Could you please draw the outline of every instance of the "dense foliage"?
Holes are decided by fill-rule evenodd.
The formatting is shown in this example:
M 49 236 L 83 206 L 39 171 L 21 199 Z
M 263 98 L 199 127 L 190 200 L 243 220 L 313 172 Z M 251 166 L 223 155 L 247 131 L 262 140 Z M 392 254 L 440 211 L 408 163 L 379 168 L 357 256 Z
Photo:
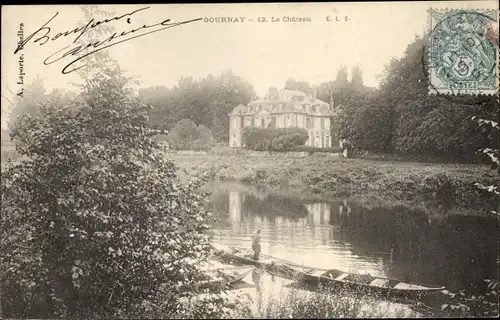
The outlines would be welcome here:
M 261 151 L 288 151 L 293 150 L 294 147 L 304 145 L 309 137 L 308 133 L 306 130 L 298 128 L 264 128 L 246 127 L 243 131 L 243 142 L 246 149 Z
M 188 119 L 199 125 L 203 125 L 211 130 L 214 138 L 218 141 L 228 142 L 229 136 L 229 121 L 228 114 L 239 104 L 248 104 L 255 96 L 253 86 L 230 71 L 226 71 L 216 77 L 212 75 L 196 80 L 191 77 L 180 79 L 177 85 L 172 88 L 161 86 L 151 87 L 140 90 L 140 95 L 146 103 L 154 107 L 149 112 L 151 128 L 171 130 L 179 120 Z
M 195 150 L 197 151 L 210 149 L 213 143 L 212 133 L 206 126 L 202 125 L 197 126 L 194 122 L 188 119 L 184 119 L 177 122 L 166 138 L 170 148 L 177 150 Z
M 181 185 L 172 161 L 166 160 L 159 144 L 150 138 L 156 132 L 148 128 L 147 110 L 127 88 L 127 81 L 118 70 L 110 68 L 95 76 L 79 98 L 65 104 L 47 103 L 41 106 L 39 117 L 26 114 L 12 136 L 20 142 L 16 150 L 27 158 L 23 161 L 8 165 L 2 173 L 1 188 L 2 203 L 1 224 L 1 289 L 3 313 L 6 317 L 67 318 L 128 317 L 179 317 L 190 310 L 182 310 L 180 299 L 191 295 L 199 272 L 193 261 L 203 260 L 209 253 L 208 222 L 212 214 L 204 209 L 204 196 L 196 192 L 197 181 Z
M 470 96 L 462 97 L 429 95 L 427 73 L 421 63 L 426 60 L 426 37 L 422 38 L 417 37 L 413 43 L 409 45 L 402 58 L 390 60 L 382 76 L 380 88 L 376 94 L 368 93 L 358 90 L 348 94 L 352 97 L 344 101 L 344 109 L 340 116 L 340 136 L 349 139 L 355 147 L 365 150 L 411 154 L 425 154 L 431 156 L 444 156 L 457 161 L 469 162 L 477 159 L 476 150 L 482 148 L 491 148 L 498 143 L 498 132 L 483 130 L 470 120 L 474 115 L 479 118 L 492 119 L 496 116 L 495 97 L 478 97 Z
M 293 78 L 289 78 L 285 83 L 284 85 L 284 89 L 287 90 L 296 90 L 301 91 L 306 93 L 310 93 L 309 92 L 311 88 L 310 84 L 307 82 L 303 82 L 294 80 Z
M 495 184 L 490 184 L 483 181 L 477 182 L 475 183 L 476 187 L 481 190 L 490 197 L 492 203 L 496 204 L 491 211 L 491 213 L 497 216 L 500 216 L 500 179 L 498 179 Z M 496 171 L 500 176 L 500 156 L 499 152 L 500 144 L 495 144 L 493 143 L 491 148 L 483 148 L 477 151 L 481 154 L 485 155 L 488 159 L 491 165 L 491 169 Z M 498 141 L 499 135 L 499 122 L 494 120 L 486 119 L 482 119 L 475 116 L 470 119 L 479 123 L 477 124 L 487 132 L 491 133 L 495 133 Z M 500 105 L 497 104 L 498 114 L 500 118 Z M 491 138 L 491 134 L 489 137 Z
M 38 76 L 22 90 L 22 95 L 15 95 L 12 103 L 10 115 L 9 114 L 8 130 L 11 131 L 16 130 L 20 124 L 24 115 L 28 114 L 35 117 L 40 115 L 40 107 L 45 104 L 60 103 L 62 104 L 67 103 L 75 99 L 75 93 L 61 89 L 54 89 L 48 94 L 44 86 L 43 79 Z

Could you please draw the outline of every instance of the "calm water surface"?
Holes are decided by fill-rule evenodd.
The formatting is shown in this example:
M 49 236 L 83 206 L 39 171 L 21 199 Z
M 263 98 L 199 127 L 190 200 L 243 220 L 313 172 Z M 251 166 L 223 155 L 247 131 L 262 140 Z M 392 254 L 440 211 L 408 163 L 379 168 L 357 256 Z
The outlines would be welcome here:
M 452 292 L 464 287 L 477 292 L 484 290 L 483 278 L 498 278 L 498 266 L 496 262 L 499 250 L 498 229 L 498 220 L 473 217 L 451 217 L 437 221 L 430 220 L 422 210 L 412 209 L 403 206 L 395 207 L 362 204 L 345 199 L 330 201 L 307 201 L 283 192 L 276 193 L 236 184 L 219 184 L 206 187 L 211 193 L 210 206 L 219 219 L 215 240 L 227 245 L 251 248 L 251 235 L 261 227 L 262 252 L 309 266 L 358 272 L 415 282 L 442 285 Z

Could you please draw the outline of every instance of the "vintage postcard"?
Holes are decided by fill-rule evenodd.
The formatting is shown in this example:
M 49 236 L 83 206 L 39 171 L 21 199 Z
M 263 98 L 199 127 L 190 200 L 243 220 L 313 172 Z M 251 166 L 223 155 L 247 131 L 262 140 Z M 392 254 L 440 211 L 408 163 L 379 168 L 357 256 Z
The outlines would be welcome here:
M 69 319 L 266 318 L 498 317 L 500 177 L 499 156 L 499 1 L 469 1 L 439 1 L 200 4 L 38 5 L 2 6 L 1 69 L 1 123 L 0 318 Z

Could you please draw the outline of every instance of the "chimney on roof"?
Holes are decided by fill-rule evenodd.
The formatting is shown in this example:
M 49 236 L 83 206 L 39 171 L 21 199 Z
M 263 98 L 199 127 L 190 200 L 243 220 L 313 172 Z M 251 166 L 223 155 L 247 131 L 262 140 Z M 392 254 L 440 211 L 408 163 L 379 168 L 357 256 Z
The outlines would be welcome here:
M 316 88 L 312 88 L 307 91 L 309 91 L 308 94 L 310 98 L 314 101 L 316 100 L 317 96 L 317 92 Z
M 268 99 L 272 99 L 276 97 L 278 91 L 276 87 L 270 87 L 268 91 Z

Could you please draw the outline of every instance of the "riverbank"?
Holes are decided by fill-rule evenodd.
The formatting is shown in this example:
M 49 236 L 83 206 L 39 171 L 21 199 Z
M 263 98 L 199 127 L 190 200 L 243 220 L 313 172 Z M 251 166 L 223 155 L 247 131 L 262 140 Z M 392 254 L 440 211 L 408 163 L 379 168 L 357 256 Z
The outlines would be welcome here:
M 433 214 L 442 215 L 456 214 L 481 215 L 488 207 L 488 200 L 474 185 L 477 181 L 487 185 L 493 184 L 498 176 L 486 166 L 458 164 L 445 164 L 406 162 L 393 162 L 370 160 L 337 158 L 315 155 L 297 158 L 289 158 L 281 156 L 264 155 L 259 157 L 243 155 L 187 154 L 167 154 L 177 165 L 191 175 L 195 175 L 205 172 L 212 172 L 214 181 L 233 181 L 266 188 L 286 188 L 294 190 L 302 197 L 314 199 L 318 198 L 325 199 L 342 197 L 361 198 L 365 201 L 384 202 L 427 207 Z
M 332 289 L 321 287 L 315 289 L 302 287 L 299 283 L 272 276 L 272 275 L 258 270 L 237 285 L 242 288 L 227 291 L 221 294 L 204 294 L 195 299 L 188 309 L 193 311 L 192 318 L 246 319 L 283 319 L 292 318 L 296 319 L 311 318 L 388 318 L 422 318 L 430 312 L 422 313 L 417 307 L 417 303 L 409 301 L 405 303 L 392 302 L 373 295 L 364 295 L 336 288 Z
M 489 186 L 499 179 L 498 175 L 487 166 L 470 164 L 447 164 L 339 158 L 331 155 L 289 156 L 285 153 L 272 155 L 264 153 L 217 154 L 208 152 L 193 152 L 191 153 L 168 153 L 168 157 L 172 159 L 178 167 L 184 169 L 189 175 L 196 175 L 205 172 L 212 172 L 214 181 L 237 182 L 275 191 L 285 189 L 287 194 L 292 193 L 303 199 L 324 200 L 342 197 L 348 197 L 355 201 L 367 202 L 371 205 L 389 205 L 418 207 L 423 209 L 428 215 L 437 217 L 449 215 L 483 215 L 488 210 L 493 209 L 484 194 L 473 185 L 478 182 Z M 9 159 L 15 161 L 19 158 L 13 144 L 2 143 L 2 166 Z

